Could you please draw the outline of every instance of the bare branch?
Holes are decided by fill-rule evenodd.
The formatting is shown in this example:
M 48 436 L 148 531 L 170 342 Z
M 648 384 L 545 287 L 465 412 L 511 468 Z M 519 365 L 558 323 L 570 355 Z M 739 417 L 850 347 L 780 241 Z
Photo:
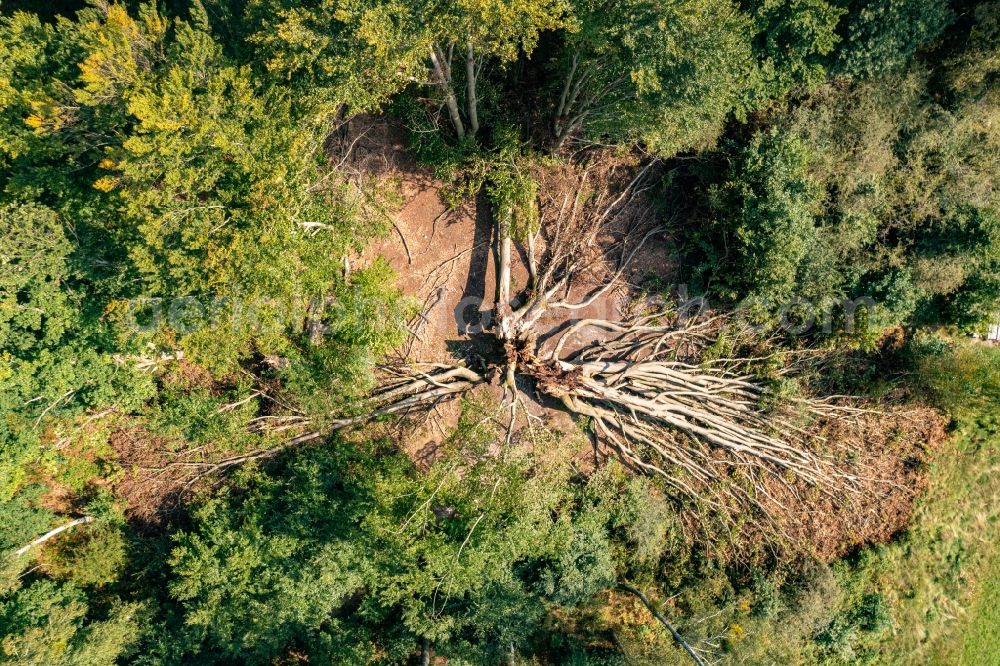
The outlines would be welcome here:
M 677 644 L 683 648 L 695 663 L 699 666 L 707 666 L 706 662 L 700 657 L 694 649 L 652 603 L 645 594 L 638 589 L 623 582 L 618 584 L 622 589 L 638 597 L 640 600 L 660 623 L 666 627 Z
M 25 554 L 32 548 L 45 542 L 67 530 L 79 525 L 93 522 L 95 519 L 90 516 L 84 516 L 52 530 L 20 548 L 13 553 L 13 557 L 19 557 Z

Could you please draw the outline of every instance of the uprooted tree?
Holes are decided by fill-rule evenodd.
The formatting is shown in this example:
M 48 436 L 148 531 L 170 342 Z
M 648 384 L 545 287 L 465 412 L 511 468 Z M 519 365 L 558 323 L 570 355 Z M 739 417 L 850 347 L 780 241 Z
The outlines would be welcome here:
M 586 420 L 589 431 L 635 471 L 656 475 L 685 496 L 721 509 L 724 498 L 768 512 L 768 482 L 774 479 L 788 488 L 798 481 L 839 497 L 849 497 L 870 480 L 863 470 L 839 464 L 834 442 L 825 442 L 809 423 L 861 412 L 842 400 L 793 397 L 779 405 L 770 399 L 773 390 L 760 377 L 762 368 L 777 355 L 710 357 L 723 336 L 748 342 L 743 349 L 766 349 L 766 341 L 756 340 L 750 326 L 721 315 L 672 309 L 661 301 L 647 301 L 619 320 L 571 317 L 621 286 L 627 268 L 649 239 L 661 230 L 643 193 L 652 185 L 655 161 L 641 169 L 615 197 L 607 184 L 594 186 L 585 167 L 575 174 L 575 188 L 558 196 L 541 191 L 535 223 L 518 225 L 513 209 L 496 209 L 497 297 L 486 333 L 495 337 L 504 350 L 493 377 L 460 365 L 410 363 L 385 368 L 388 380 L 373 396 L 373 415 L 398 413 L 432 405 L 489 382 L 501 383 L 511 404 L 518 402 L 519 375 L 529 380 L 539 393 L 558 401 L 569 412 Z M 528 282 L 518 294 L 512 294 L 512 244 L 521 242 L 527 261 Z M 567 313 L 560 326 L 551 326 L 552 313 Z M 779 374 L 794 373 L 795 362 L 786 362 Z M 595 338 L 581 345 L 576 341 L 585 331 Z M 725 483 L 738 470 L 743 482 Z
M 258 449 L 209 462 L 182 458 L 160 466 L 195 476 L 218 472 L 374 418 L 413 413 L 490 382 L 501 383 L 515 408 L 526 383 L 584 420 L 594 437 L 639 471 L 656 475 L 685 495 L 716 506 L 726 498 L 765 509 L 774 493 L 797 492 L 802 483 L 842 498 L 855 494 L 871 475 L 856 464 L 842 465 L 842 443 L 824 441 L 816 422 L 853 413 L 844 402 L 796 396 L 776 402 L 766 373 L 795 375 L 797 358 L 783 354 L 781 368 L 772 367 L 776 352 L 750 330 L 723 316 L 680 312 L 663 302 L 616 316 L 591 317 L 586 311 L 623 287 L 629 267 L 658 231 L 657 217 L 646 196 L 659 168 L 656 161 L 638 169 L 601 170 L 608 156 L 596 150 L 588 165 L 531 165 L 521 156 L 502 155 L 490 164 L 483 184 L 494 208 L 497 286 L 490 325 L 483 334 L 495 338 L 503 352 L 488 371 L 455 364 L 423 364 L 412 359 L 383 368 L 379 386 L 360 415 L 316 421 L 286 402 L 266 397 L 280 391 L 254 375 L 256 394 L 271 404 L 250 425 L 272 434 L 295 434 L 280 447 L 270 438 Z M 707 142 L 735 104 L 728 85 L 742 68 L 723 64 L 744 62 L 751 52 L 744 24 L 727 3 L 709 1 L 677 20 L 664 20 L 644 5 L 607 18 L 603 7 L 583 3 L 576 9 L 585 19 L 571 37 L 556 91 L 555 146 L 591 127 L 604 127 L 595 136 L 623 136 L 611 127 L 626 108 L 636 115 L 624 137 L 643 136 L 643 144 L 665 155 Z M 307 87 L 333 84 L 324 74 L 343 72 L 356 53 L 341 54 L 343 30 L 381 46 L 365 56 L 365 77 L 350 76 L 338 83 L 357 93 L 352 109 L 375 108 L 400 80 L 434 81 L 459 139 L 479 126 L 476 83 L 483 58 L 508 63 L 563 20 L 562 3 L 498 3 L 485 9 L 458 2 L 436 22 L 426 22 L 418 5 L 397 23 L 381 5 L 355 15 L 350 26 L 323 13 L 279 13 L 254 40 L 276 57 L 268 65 L 291 76 L 303 61 L 281 39 L 294 32 L 286 21 L 304 21 L 329 38 L 328 65 L 301 77 Z M 256 194 L 273 191 L 264 185 L 249 189 L 242 210 L 296 211 L 287 249 L 324 257 L 309 277 L 313 285 L 336 280 L 325 258 L 342 250 L 338 243 L 321 250 L 310 246 L 313 238 L 332 240 L 338 231 L 322 199 L 295 206 L 292 199 L 259 199 Z M 134 187 L 167 207 L 195 195 L 146 187 L 149 161 L 136 161 L 123 179 L 104 177 L 100 187 Z M 260 227 L 216 218 L 225 206 L 212 204 L 203 243 L 224 258 L 232 243 L 214 240 L 218 231 L 240 231 L 239 239 L 256 237 Z M 321 179 L 339 198 L 355 176 L 345 173 L 353 142 L 332 172 L 346 177 Z M 345 207 L 384 218 L 379 201 L 361 195 Z M 155 233 L 135 256 L 175 256 Z M 516 254 L 525 256 L 523 287 L 515 288 Z M 246 260 L 254 267 L 284 260 L 274 253 Z M 201 266 L 184 251 L 169 265 Z M 465 60 L 466 118 L 458 107 Z M 291 294 L 295 281 L 282 278 L 280 295 Z M 717 355 L 720 343 L 735 339 L 729 354 Z M 670 90 L 690 90 L 679 107 Z M 637 39 L 619 39 L 619 22 Z M 307 327 L 321 317 L 309 304 Z M 696 82 L 688 79 L 695 70 L 712 75 Z M 199 276 L 186 289 L 207 288 Z M 175 276 L 156 284 L 166 291 Z M 264 121 L 252 115 L 246 126 Z
M 613 319 L 577 316 L 599 301 L 626 288 L 626 271 L 652 238 L 663 231 L 646 194 L 656 181 L 656 161 L 639 168 L 618 166 L 594 176 L 588 166 L 564 165 L 537 167 L 513 164 L 497 178 L 521 178 L 531 185 L 512 196 L 501 184 L 492 184 L 497 291 L 484 335 L 493 337 L 502 351 L 488 368 L 475 370 L 462 363 L 429 363 L 409 358 L 380 368 L 380 382 L 362 415 L 326 421 L 321 428 L 304 415 L 272 416 L 266 425 L 299 432 L 284 445 L 209 463 L 186 463 L 199 477 L 272 455 L 292 445 L 318 440 L 330 432 L 391 415 L 414 415 L 484 385 L 500 386 L 513 415 L 524 403 L 522 392 L 528 386 L 582 420 L 595 441 L 637 472 L 657 476 L 682 496 L 731 521 L 748 508 L 769 516 L 789 498 L 815 492 L 836 504 L 852 501 L 880 481 L 862 460 L 851 460 L 850 442 L 823 437 L 823 424 L 866 412 L 841 395 L 819 399 L 798 394 L 776 395 L 775 387 L 809 364 L 810 352 L 783 352 L 746 322 L 730 316 L 672 305 L 664 298 L 644 299 Z M 526 284 L 514 294 L 515 254 L 525 257 Z

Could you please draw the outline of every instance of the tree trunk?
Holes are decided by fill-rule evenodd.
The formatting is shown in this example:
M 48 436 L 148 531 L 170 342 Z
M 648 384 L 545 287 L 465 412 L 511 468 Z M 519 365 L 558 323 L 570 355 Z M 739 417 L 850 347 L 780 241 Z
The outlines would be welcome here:
M 497 273 L 498 277 L 498 293 L 497 302 L 499 306 L 510 308 L 511 292 L 511 238 L 510 219 L 513 213 L 510 209 L 502 213 L 503 217 L 498 222 L 498 252 L 499 264 Z
M 560 128 L 559 132 L 555 134 L 553 142 L 549 150 L 550 154 L 557 154 L 562 148 L 566 139 L 570 133 L 570 128 Z
M 573 83 L 579 60 L 579 52 L 575 52 L 573 58 L 570 71 L 566 78 L 564 86 L 553 124 L 553 133 L 558 138 L 562 133 L 562 122 L 565 116 L 568 112 L 568 104 L 570 91 Z
M 435 45 L 430 48 L 430 56 L 438 86 L 445 98 L 445 103 L 450 119 L 459 139 L 464 139 L 465 130 L 459 110 L 457 100 L 452 87 L 450 68 L 439 53 Z
M 23 555 L 34 546 L 39 545 L 63 532 L 81 524 L 93 522 L 94 518 L 90 516 L 86 516 L 74 520 L 64 525 L 50 531 L 38 538 L 15 551 L 13 556 L 18 557 Z
M 421 666 L 430 666 L 431 660 L 431 654 L 430 641 L 425 637 L 422 642 L 421 659 Z
M 698 666 L 707 666 L 705 662 L 669 621 L 656 609 L 644 593 L 632 586 L 624 583 L 619 583 L 620 587 L 639 598 L 656 619 L 668 629 L 674 639 L 685 651 Z
M 528 288 L 535 291 L 538 287 L 538 269 L 536 253 L 536 244 L 537 232 L 529 232 L 527 239 L 527 250 L 529 277 L 529 281 Z
M 471 42 L 467 45 L 466 62 L 467 100 L 468 115 L 470 127 L 469 131 L 472 136 L 476 135 L 479 129 L 478 108 L 478 103 L 476 87 L 477 83 L 474 53 Z
M 512 244 L 511 231 L 512 209 L 506 209 L 497 223 L 498 234 L 497 245 L 497 300 L 494 310 L 495 334 L 508 348 L 505 384 L 513 388 L 515 385 L 517 362 L 515 355 L 510 353 L 516 343 L 517 332 L 516 321 L 511 306 L 511 252 Z
M 512 246 L 511 229 L 511 218 L 514 212 L 509 209 L 500 213 L 500 217 L 497 221 L 497 252 L 496 256 L 497 266 L 497 284 L 495 310 L 494 318 L 497 336 L 504 342 L 509 342 L 513 340 L 513 327 L 514 319 L 511 304 L 511 250 Z

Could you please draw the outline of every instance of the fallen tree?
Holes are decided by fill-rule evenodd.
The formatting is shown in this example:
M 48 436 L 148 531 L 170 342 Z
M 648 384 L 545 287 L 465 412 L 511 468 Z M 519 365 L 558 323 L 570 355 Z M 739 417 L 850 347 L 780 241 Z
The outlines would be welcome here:
M 794 492 L 803 484 L 842 499 L 859 492 L 868 478 L 863 468 L 843 465 L 834 442 L 825 442 L 810 425 L 814 421 L 849 416 L 857 410 L 842 400 L 795 398 L 782 405 L 769 404 L 769 388 L 760 373 L 775 355 L 711 358 L 705 353 L 725 337 L 741 340 L 747 350 L 767 349 L 769 344 L 725 316 L 680 311 L 656 300 L 619 319 L 570 318 L 623 285 L 623 276 L 638 253 L 662 229 L 644 195 L 654 181 L 655 161 L 641 168 L 615 193 L 616 174 L 602 174 L 602 183 L 593 186 L 589 169 L 546 170 L 561 186 L 547 189 L 544 180 L 539 183 L 538 226 L 518 229 L 511 210 L 497 210 L 495 262 L 498 281 L 490 326 L 484 333 L 498 340 L 504 355 L 488 372 L 476 372 L 459 365 L 405 363 L 386 369 L 386 383 L 373 394 L 370 417 L 423 409 L 485 383 L 501 384 L 510 402 L 516 405 L 519 377 L 584 421 L 595 439 L 615 451 L 622 461 L 637 472 L 656 475 L 681 494 L 716 509 L 753 506 L 768 514 L 778 501 L 770 498 L 769 485 L 775 480 Z M 527 262 L 528 282 L 519 293 L 513 293 L 512 262 L 516 243 Z M 342 428 L 359 422 L 357 417 L 332 424 Z M 566 313 L 554 327 L 549 320 L 554 313 Z M 794 373 L 792 357 L 779 372 Z M 578 344 L 583 332 L 591 334 L 592 342 Z
M 866 412 L 852 400 L 838 395 L 822 399 L 801 395 L 775 397 L 771 384 L 799 373 L 810 363 L 811 352 L 788 352 L 731 316 L 680 308 L 663 299 L 644 300 L 613 317 L 577 317 L 625 285 L 627 271 L 644 247 L 663 230 L 645 194 L 656 181 L 656 161 L 639 168 L 614 168 L 595 174 L 597 168 L 546 165 L 532 174 L 537 186 L 534 215 L 519 215 L 512 205 L 494 202 L 496 291 L 489 326 L 481 333 L 494 339 L 502 353 L 483 369 L 475 370 L 461 363 L 424 363 L 410 358 L 379 368 L 380 383 L 358 415 L 316 422 L 302 414 L 267 414 L 251 424 L 262 432 L 290 431 L 296 434 L 281 445 L 217 459 L 180 460 L 149 470 L 158 474 L 184 466 L 187 485 L 250 461 L 272 457 L 285 449 L 383 417 L 416 415 L 483 385 L 499 386 L 514 415 L 528 387 L 581 419 L 596 444 L 613 453 L 633 471 L 658 477 L 680 496 L 734 525 L 749 508 L 770 519 L 793 497 L 805 506 L 804 493 L 842 506 L 871 491 L 872 484 L 888 484 L 860 458 L 853 459 L 852 441 L 822 436 L 827 424 Z M 514 254 L 523 257 L 526 284 L 514 293 Z

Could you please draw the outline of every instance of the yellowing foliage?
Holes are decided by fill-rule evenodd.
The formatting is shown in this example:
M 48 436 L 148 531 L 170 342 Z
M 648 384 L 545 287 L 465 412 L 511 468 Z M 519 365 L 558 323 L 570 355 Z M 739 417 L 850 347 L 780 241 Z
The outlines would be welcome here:
M 89 23 L 85 26 L 91 40 L 91 53 L 79 64 L 84 89 L 77 91 L 78 100 L 85 103 L 97 103 L 108 102 L 126 87 L 136 85 L 144 72 L 148 71 L 159 56 L 159 47 L 165 36 L 168 21 L 159 15 L 153 6 L 143 6 L 139 21 L 133 19 L 122 5 L 112 5 L 107 8 L 104 23 Z
M 41 128 L 46 122 L 39 116 L 35 114 L 31 114 L 24 120 L 25 124 L 32 128 L 37 130 Z
M 116 188 L 118 184 L 118 179 L 109 176 L 105 176 L 96 180 L 93 184 L 94 188 L 102 192 L 110 192 Z

